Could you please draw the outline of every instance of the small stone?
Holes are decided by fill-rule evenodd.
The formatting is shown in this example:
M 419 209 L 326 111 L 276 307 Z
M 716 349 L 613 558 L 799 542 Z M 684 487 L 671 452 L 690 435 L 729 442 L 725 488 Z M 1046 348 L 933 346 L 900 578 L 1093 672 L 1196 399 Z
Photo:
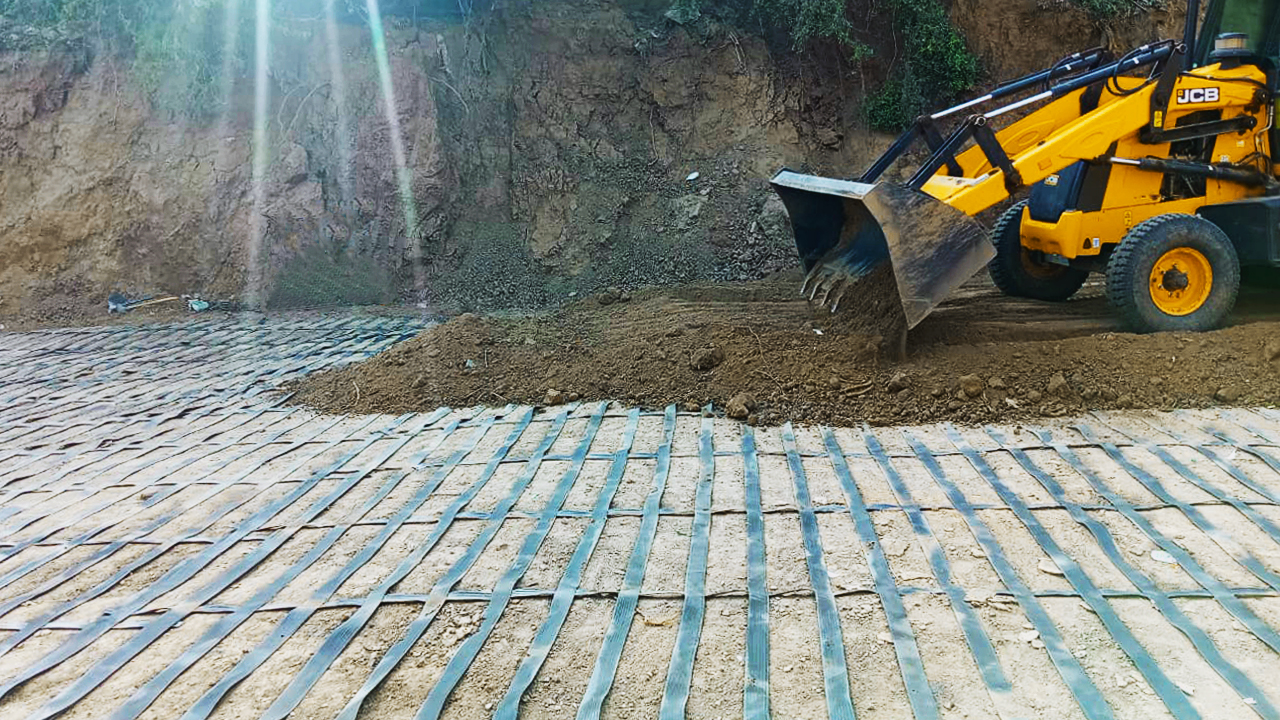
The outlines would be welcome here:
M 698 350 L 693 355 L 691 362 L 691 367 L 697 371 L 708 371 L 713 369 L 723 363 L 725 359 L 723 351 L 716 347 L 710 347 Z
M 565 397 L 560 391 L 553 389 L 548 389 L 544 399 L 544 405 L 551 406 L 555 406 L 563 404 L 565 401 Z
M 1264 347 L 1264 356 L 1268 362 L 1273 362 L 1280 358 L 1280 339 L 1272 339 L 1267 341 Z
M 956 400 L 952 400 L 947 406 L 949 411 L 956 411 L 963 407 L 963 403 Z
M 971 548 L 970 551 L 971 556 L 975 558 L 986 558 L 987 554 L 982 549 L 976 548 Z
M 1227 403 L 1234 403 L 1238 401 L 1241 395 L 1241 394 L 1238 388 L 1230 387 L 1223 387 L 1216 392 L 1214 398 L 1220 402 Z
M 1042 558 L 1038 564 L 1038 568 L 1040 571 L 1050 575 L 1061 576 L 1065 573 L 1051 560 L 1047 558 Z
M 431 347 L 433 348 L 428 349 L 426 353 L 427 357 L 432 358 L 437 358 L 441 355 L 441 351 L 437 348 Z
M 985 383 L 980 376 L 973 374 L 961 376 L 959 380 L 961 391 L 970 398 L 974 398 L 980 395 L 983 391 L 985 387 Z
M 746 418 L 746 423 L 751 426 L 757 426 L 760 424 L 760 420 L 759 416 L 755 414 L 751 414 Z
M 1178 564 L 1177 560 L 1169 553 L 1163 550 L 1158 549 L 1150 551 L 1150 557 L 1153 561 L 1160 562 L 1165 564 L 1174 565 Z
M 1001 390 L 1006 389 L 1006 385 L 1002 378 L 996 376 L 988 379 L 987 386 L 992 389 Z
M 1036 649 L 1045 649 L 1045 643 L 1038 638 L 1029 641 L 1030 646 Z
M 877 640 L 882 644 L 888 645 L 892 643 L 892 636 L 887 632 L 880 632 L 877 636 Z
M 907 552 L 909 545 L 905 540 L 892 538 L 881 541 L 881 547 L 885 554 L 892 557 L 902 557 Z
M 1027 401 L 1032 404 L 1039 403 L 1043 398 L 1042 393 L 1036 390 L 1031 390 L 1033 391 L 1028 392 L 1026 396 Z
M 1039 634 L 1038 631 L 1033 629 L 1025 631 L 1019 634 L 1019 639 L 1024 642 L 1029 642 L 1039 638 Z
M 758 407 L 755 399 L 752 395 L 745 393 L 740 393 L 732 398 L 727 405 L 726 409 L 728 417 L 739 420 L 746 420 Z
M 570 403 L 577 402 L 580 400 L 580 395 L 575 392 L 570 392 L 566 397 L 566 401 Z
M 1115 679 L 1116 686 L 1122 689 L 1128 687 L 1133 681 L 1132 677 L 1126 674 L 1118 674 Z
M 1194 687 L 1189 684 L 1181 682 L 1175 682 L 1179 689 L 1183 691 L 1187 695 L 1192 697 L 1195 693 Z
M 684 412 L 693 413 L 697 413 L 701 411 L 701 408 L 698 403 L 690 401 L 683 404 L 681 408 Z
M 828 379 L 827 384 L 828 388 L 832 390 L 838 390 L 841 388 L 842 384 L 841 380 L 837 377 L 833 376 Z
M 1116 400 L 1116 405 L 1120 408 L 1129 408 L 1133 406 L 1133 399 L 1131 395 L 1127 394 L 1121 394 Z
M 1047 389 L 1048 394 L 1058 396 L 1065 395 L 1069 387 L 1067 381 L 1064 375 L 1060 372 L 1053 375 L 1048 382 Z
M 896 372 L 891 378 L 886 385 L 886 389 L 891 393 L 898 393 L 910 387 L 910 378 L 906 373 L 900 372 Z

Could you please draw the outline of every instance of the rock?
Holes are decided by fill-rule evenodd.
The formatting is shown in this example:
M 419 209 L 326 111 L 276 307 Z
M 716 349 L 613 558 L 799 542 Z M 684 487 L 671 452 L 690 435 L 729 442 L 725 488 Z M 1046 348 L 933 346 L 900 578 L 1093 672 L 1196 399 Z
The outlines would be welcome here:
M 1240 399 L 1241 393 L 1238 388 L 1230 387 L 1223 387 L 1218 390 L 1213 397 L 1220 402 L 1227 403 L 1235 403 Z
M 986 387 L 985 383 L 980 376 L 973 374 L 963 376 L 959 379 L 960 387 L 963 393 L 970 398 L 974 398 L 980 395 Z
M 1002 390 L 1006 389 L 1006 385 L 1002 378 L 996 376 L 988 379 L 987 383 L 987 387 L 997 390 Z
M 1019 634 L 1019 639 L 1024 642 L 1031 642 L 1031 641 L 1039 638 L 1039 631 L 1032 629 L 1023 632 Z
M 1280 358 L 1280 339 L 1271 339 L 1266 342 L 1263 350 L 1265 359 L 1269 362 L 1273 362 Z
M 1044 649 L 1045 645 L 1043 641 L 1038 638 L 1029 641 L 1030 646 L 1036 649 Z
M 753 426 L 758 426 L 760 422 L 759 415 L 752 414 L 747 417 L 746 421 L 748 425 Z
M 544 399 L 544 405 L 551 406 L 562 405 L 565 401 L 565 397 L 560 391 L 553 389 L 548 389 Z
M 1169 553 L 1161 549 L 1151 550 L 1150 558 L 1155 561 L 1171 565 L 1177 565 L 1178 563 L 1176 559 Z
M 710 347 L 698 350 L 693 355 L 691 361 L 691 368 L 697 371 L 708 371 L 713 369 L 723 363 L 725 359 L 723 351 L 716 347 Z
M 437 348 L 433 347 L 427 350 L 426 354 L 428 358 L 437 358 L 441 355 L 441 351 Z
M 1048 382 L 1047 390 L 1048 394 L 1058 396 L 1065 395 L 1069 388 L 1065 376 L 1060 372 L 1053 375 Z
M 952 400 L 947 406 L 949 411 L 956 411 L 963 407 L 963 403 L 957 400 Z
M 1042 400 L 1043 396 L 1041 392 L 1034 390 L 1028 392 L 1025 398 L 1028 402 L 1033 404 L 1038 403 Z
M 1133 406 L 1133 399 L 1131 395 L 1127 394 L 1121 394 L 1116 400 L 1116 405 L 1120 408 L 1129 408 Z
M 570 392 L 566 397 L 566 401 L 571 403 L 580 401 L 580 395 L 575 392 Z
M 1042 558 L 1039 562 L 1037 567 L 1040 571 L 1050 575 L 1061 576 L 1065 573 L 1051 560 L 1047 558 Z
M 885 554 L 891 557 L 902 557 L 907 551 L 909 547 L 907 541 L 895 538 L 890 538 L 880 541 L 881 547 Z
M 829 389 L 834 390 L 839 390 L 842 386 L 842 381 L 837 377 L 833 376 L 828 379 L 827 385 Z
M 697 193 L 693 193 L 679 197 L 673 201 L 671 215 L 674 219 L 677 230 L 689 230 L 696 225 L 707 198 Z
M 905 372 L 897 372 L 890 379 L 886 387 L 889 393 L 898 393 L 910 387 L 910 378 Z
M 681 406 L 681 410 L 685 412 L 693 413 L 697 413 L 701 411 L 701 407 L 696 402 L 690 401 L 685 403 Z
M 728 417 L 739 420 L 746 420 L 757 408 L 757 404 L 755 399 L 752 395 L 745 393 L 740 393 L 732 398 L 727 405 L 726 409 Z
M 596 299 L 601 306 L 609 306 L 617 302 L 618 299 L 614 296 L 605 292 Z

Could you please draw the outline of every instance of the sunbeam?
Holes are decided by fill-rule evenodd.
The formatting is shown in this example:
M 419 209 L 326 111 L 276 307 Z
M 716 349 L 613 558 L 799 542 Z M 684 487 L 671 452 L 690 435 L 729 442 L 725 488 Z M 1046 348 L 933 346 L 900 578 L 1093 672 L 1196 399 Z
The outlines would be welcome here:
M 335 0 L 325 0 L 324 7 L 328 47 L 327 56 L 330 67 L 330 75 L 337 113 L 336 141 L 340 165 L 337 178 L 341 200 L 340 212 L 344 223 L 350 223 L 354 197 L 352 141 L 350 131 L 349 110 L 347 105 L 346 80 L 340 53 L 340 39 L 334 6 Z M 349 233 L 346 250 L 348 254 L 355 254 L 355 233 Z
M 425 288 L 425 280 L 421 245 L 416 237 L 418 226 L 417 212 L 412 189 L 412 180 L 407 162 L 385 41 L 384 32 L 378 0 L 366 0 L 369 17 L 369 22 L 378 70 L 385 111 L 390 130 L 392 150 L 397 172 L 397 183 L 404 215 L 406 240 L 409 244 L 410 257 L 414 273 L 415 290 L 419 300 Z
M 262 248 L 264 237 L 265 188 L 266 174 L 269 162 L 268 132 L 270 93 L 269 82 L 270 0 L 256 0 L 256 34 L 254 134 L 253 141 L 253 210 L 247 256 L 248 275 L 245 293 L 245 306 L 255 309 L 261 309 L 264 301 L 264 281 L 265 277 Z

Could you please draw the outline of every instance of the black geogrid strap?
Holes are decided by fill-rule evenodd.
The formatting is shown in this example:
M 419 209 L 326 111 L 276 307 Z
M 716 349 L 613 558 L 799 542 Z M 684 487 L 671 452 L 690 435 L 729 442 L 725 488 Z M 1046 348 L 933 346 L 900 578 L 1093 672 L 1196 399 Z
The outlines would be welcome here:
M 579 588 L 582 574 L 596 547 L 606 525 L 609 509 L 625 472 L 638 427 L 640 414 L 638 409 L 630 412 L 619 449 L 615 453 L 611 467 L 590 514 L 590 520 L 554 592 L 547 617 L 539 628 L 530 647 L 515 674 L 507 691 L 494 713 L 494 720 L 517 720 L 521 699 L 534 680 L 549 654 L 568 615 Z
M 658 449 L 652 487 L 646 499 L 641 523 L 607 630 L 576 716 L 576 720 L 598 720 L 604 702 L 610 691 L 636 609 L 651 547 L 656 534 L 661 502 L 668 478 L 677 416 L 674 406 L 669 406 L 665 413 L 663 439 Z
M 1010 718 L 1016 710 L 1012 695 L 1012 687 L 1004 672 L 994 647 L 977 613 L 967 602 L 965 590 L 954 582 L 951 575 L 950 563 L 927 518 L 921 510 L 911 507 L 915 502 L 910 490 L 884 451 L 879 441 L 869 428 L 863 428 L 863 439 L 869 453 L 876 462 L 895 496 L 903 506 L 918 543 L 939 585 L 948 596 L 949 604 L 973 656 L 984 684 L 998 714 L 1003 718 Z M 1028 589 L 1014 585 L 1020 581 L 1015 573 L 1009 578 L 996 567 L 1002 581 L 1020 601 L 1025 599 L 1033 603 Z M 1045 638 L 1046 647 L 1053 638 L 1055 632 L 1050 624 L 1048 630 L 1050 637 Z M 1026 609 L 1033 622 L 1045 619 L 1033 617 L 1032 613 L 1037 607 Z M 1087 717 L 1107 717 L 1086 712 Z M 991 541 L 996 553 L 1000 552 L 999 546 Z M 1080 695 L 1087 695 L 1086 688 L 1092 686 L 1084 686 Z M 1066 680 L 1069 684 L 1078 677 Z M 950 498 L 954 508 L 956 499 Z M 984 538 L 978 537 L 980 544 Z
M 582 440 L 574 454 L 570 464 L 545 504 L 535 525 L 526 536 L 516 557 L 495 586 L 490 600 L 484 611 L 480 627 L 462 642 L 449 660 L 440 677 L 430 691 L 416 714 L 417 720 L 438 720 L 449 697 L 480 652 L 508 605 L 516 585 L 524 575 L 553 526 L 557 513 L 571 492 L 585 461 L 586 455 L 599 429 L 607 403 L 601 403 L 597 412 L 592 417 Z M 623 439 L 626 451 L 634 440 L 635 418 L 629 422 L 629 436 Z M 620 481 L 621 469 L 625 464 L 625 451 L 621 461 L 615 465 Z
M 498 503 L 494 519 L 488 522 L 464 553 L 433 586 L 417 617 L 409 625 L 400 639 L 385 652 L 359 690 L 348 702 L 338 717 L 342 720 L 355 720 L 369 694 L 375 691 L 421 638 L 449 596 L 450 591 L 460 581 L 501 527 L 507 514 L 539 470 L 545 456 L 562 431 L 568 415 L 576 406 L 569 406 L 558 413 L 507 495 Z M 313 684 L 342 649 L 367 622 L 391 588 L 409 574 L 434 544 L 440 540 L 459 512 L 490 479 L 520 435 L 514 431 L 495 455 L 482 476 L 448 506 L 441 515 L 436 529 L 418 552 L 406 558 L 389 577 L 365 597 L 365 601 L 354 615 L 329 634 L 317 652 L 331 652 L 333 657 L 327 663 L 312 657 L 315 666 L 306 680 Z M 299 683 L 300 673 L 276 702 L 295 700 L 284 695 L 294 692 L 298 702 L 311 686 Z M 183 720 L 195 720 L 184 715 Z
M 29 680 L 49 670 L 86 647 L 107 632 L 120 620 L 132 615 L 151 601 L 175 589 L 267 520 L 285 509 L 327 476 L 377 441 L 371 438 L 363 442 L 353 452 L 343 456 L 336 463 L 313 474 L 308 480 L 298 484 L 288 495 L 268 505 L 241 524 L 232 532 L 194 557 L 185 559 L 139 593 L 120 605 L 105 613 L 71 638 L 0 686 L 0 699 Z M 246 572 L 263 559 L 262 550 L 276 546 L 292 535 L 292 531 L 281 531 L 274 542 L 263 542 L 258 550 L 248 556 L 237 566 Z M 1 647 L 9 650 L 22 633 L 7 638 Z M 401 416 L 393 421 L 391 428 L 398 427 L 412 416 Z M 136 640 L 148 640 L 146 635 L 137 634 L 125 647 L 131 646 Z M 344 494 L 356 480 L 349 480 L 339 488 Z M 317 515 L 325 508 L 312 506 L 313 513 Z M 327 504 L 333 500 L 327 498 L 318 502 Z M 33 633 L 40 628 L 35 627 L 29 632 Z
M 1195 508 L 1177 498 L 1165 488 L 1158 478 L 1133 463 L 1112 443 L 1098 443 L 1099 447 L 1125 471 L 1161 500 L 1177 508 L 1198 528 L 1234 560 L 1269 586 L 1280 591 L 1280 576 L 1270 570 L 1248 551 L 1243 549 L 1228 533 L 1220 529 Z M 1076 428 L 1088 437 L 1096 437 L 1088 427 L 1082 424 Z M 1250 510 L 1246 515 L 1257 514 Z
M 183 621 L 191 609 L 211 600 L 239 579 L 247 574 L 297 534 L 298 527 L 281 528 L 261 541 L 253 551 L 191 594 L 189 598 L 175 607 L 166 610 L 130 638 L 126 643 L 103 659 L 95 663 L 64 691 L 41 707 L 35 717 L 44 720 L 58 716 L 91 692 L 170 629 Z M 331 492 L 310 505 L 302 517 L 311 518 L 321 514 L 377 469 L 384 461 L 411 441 L 416 434 L 426 428 L 427 423 L 419 421 L 409 435 L 381 452 L 361 471 L 344 480 Z M 390 493 L 394 486 L 388 486 L 385 492 Z
M 20 605 L 55 589 L 84 570 L 104 560 L 126 545 L 136 542 L 183 515 L 188 507 L 195 507 L 209 500 L 238 481 L 239 477 L 212 484 L 210 490 L 184 507 L 176 508 L 172 512 L 158 517 L 125 537 L 101 544 L 96 551 L 33 588 L 11 597 L 0 603 L 0 617 Z M 95 537 L 127 517 L 122 516 L 113 523 L 95 528 L 56 547 L 54 552 L 31 561 L 0 577 L 0 589 L 30 573 L 37 571 L 58 558 L 89 543 Z M 184 482 L 166 486 L 167 490 L 156 493 L 164 496 L 147 503 L 148 508 L 197 482 Z M 61 532 L 72 525 L 68 524 L 53 531 Z M 287 429 L 274 436 L 279 438 Z M 234 459 L 243 458 L 243 454 Z
M 148 490 L 152 485 L 136 486 L 133 492 L 81 510 L 72 516 L 64 517 L 61 524 L 15 543 L 0 554 L 0 559 L 6 559 L 30 546 L 39 544 L 97 514 L 112 508 L 116 503 L 125 501 Z M 100 494 L 117 487 L 119 482 L 158 463 L 166 461 L 191 449 L 189 445 L 181 451 L 156 458 L 121 477 L 93 489 L 86 495 L 72 503 L 78 505 Z M 0 589 L 5 586 L 64 553 L 57 553 L 30 561 L 0 577 Z M 128 516 L 116 515 L 110 522 L 87 530 L 68 542 L 64 552 L 75 546 L 86 542 L 126 520 Z M 145 506 L 149 507 L 170 497 L 192 483 L 167 485 L 167 489 L 159 490 Z M 178 471 L 221 451 L 221 447 L 208 448 L 171 470 Z M 26 519 L 19 529 L 27 527 L 54 514 L 65 513 L 68 508 L 54 508 Z M 286 428 L 252 449 L 257 451 L 293 428 Z M 248 452 L 230 459 L 214 470 L 201 476 L 200 480 L 242 457 Z M 247 428 L 244 437 L 254 432 L 260 432 L 266 428 Z M 267 427 L 283 419 L 272 421 Z
M 1042 549 L 1062 572 L 1067 580 L 1098 617 L 1117 644 L 1133 662 L 1138 670 L 1176 718 L 1200 718 L 1199 714 L 1183 692 L 1165 673 L 1140 643 L 1106 600 L 1099 589 L 1071 556 L 1064 552 L 1018 495 L 1010 490 L 987 463 L 952 426 L 947 425 L 947 437 L 967 458 L 972 468 L 992 486 Z M 950 480 L 938 479 L 948 486 L 948 493 L 954 492 L 958 497 L 964 494 Z M 913 448 L 920 444 L 915 438 L 908 436 Z M 934 477 L 943 474 L 939 466 Z
M 782 428 L 782 439 L 792 477 L 806 555 L 806 562 L 817 609 L 819 635 L 824 673 L 824 688 L 828 720 L 855 720 L 845 654 L 845 649 L 839 613 L 824 560 L 819 526 L 813 506 L 801 457 L 797 451 L 793 427 L 789 423 Z M 750 427 L 744 430 L 744 452 L 754 453 L 754 439 Z M 759 501 L 758 474 L 757 468 L 756 500 Z M 750 451 L 745 447 L 748 437 L 752 438 Z
M 769 678 L 769 603 L 764 520 L 762 508 L 759 465 L 754 432 L 749 426 L 743 428 L 742 449 L 744 472 L 747 547 L 746 556 L 748 596 L 746 637 L 745 644 L 746 665 L 744 695 L 744 720 L 768 720 L 770 713 Z
M 1214 598 L 1231 614 L 1271 649 L 1280 654 L 1280 633 L 1262 621 L 1218 579 L 1206 571 L 1186 550 L 1163 535 L 1124 498 L 1110 488 L 1097 473 L 1087 466 L 1071 448 L 1061 444 L 1054 444 L 1051 433 L 1041 429 L 1036 434 L 1081 476 L 1089 483 L 1091 487 L 1162 550 L 1171 555 L 1177 562 L 1178 566 L 1202 587 L 1211 592 Z M 1018 458 L 1020 451 L 1013 454 Z M 1000 438 L 993 435 L 999 443 Z
M 163 670 L 154 676 L 111 715 L 111 720 L 130 720 L 142 714 L 166 688 L 256 612 L 261 611 L 266 604 L 337 542 L 353 525 L 333 528 L 287 571 L 207 630 L 203 636 Z M 453 468 L 449 466 L 423 485 L 361 549 L 337 572 L 315 587 L 302 604 L 293 608 L 263 642 L 269 644 L 270 652 L 259 652 L 257 648 L 220 679 L 219 684 L 227 683 L 228 688 L 234 686 L 233 676 L 244 677 L 243 667 L 256 668 L 249 658 L 263 660 L 287 641 L 298 628 L 353 575 L 380 551 L 390 538 L 427 500 Z M 364 502 L 354 517 L 361 517 L 371 511 L 392 492 L 413 472 L 415 467 L 442 446 L 462 422 L 453 420 L 436 440 L 415 454 L 408 468 L 396 473 L 380 491 Z M 471 436 L 451 457 L 460 458 L 472 451 L 493 424 L 493 415 L 479 424 Z
M 1111 707 L 1075 657 L 1067 647 L 1056 626 L 1009 561 L 989 528 L 969 505 L 965 496 L 947 477 L 940 463 L 912 436 L 904 430 L 904 435 L 917 457 L 963 518 L 986 555 L 989 563 L 1016 599 L 1039 635 L 1052 662 L 1087 718 L 1115 718 Z M 868 430 L 865 434 L 869 447 L 880 447 L 874 436 Z M 901 486 L 904 493 L 909 491 L 899 479 L 896 484 Z M 965 604 L 962 596 L 958 602 Z
M 692 525 L 690 547 L 686 571 L 685 594 L 679 626 L 667 675 L 658 720 L 683 720 L 691 685 L 693 666 L 704 620 L 706 600 L 705 589 L 711 519 L 712 490 L 714 475 L 713 421 L 705 417 L 702 422 L 700 442 L 700 461 L 701 471 L 695 498 L 695 514 Z
M 227 504 L 211 513 L 202 524 L 194 527 L 176 537 L 164 542 L 118 569 L 115 573 L 92 588 L 80 593 L 75 597 L 62 602 L 22 626 L 15 634 L 0 641 L 0 655 L 6 653 L 50 622 L 75 608 L 104 594 L 121 582 L 132 572 L 161 556 L 178 544 L 194 537 L 234 510 L 247 504 L 268 490 L 269 486 L 263 486 L 259 491 Z M 340 442 L 336 440 L 318 449 L 286 471 L 285 477 Z M 332 423 L 317 432 L 318 435 L 337 425 L 341 419 L 335 417 Z M 263 459 L 263 464 L 284 453 Z M 181 513 L 175 513 L 173 519 L 184 517 Z M 372 417 L 364 426 L 372 424 Z M 178 570 L 176 565 L 170 572 Z M 306 442 L 300 441 L 298 447 Z
M 1025 451 L 1008 445 L 1003 435 L 994 429 L 988 428 L 987 433 L 1017 461 L 1019 465 L 1049 493 L 1063 502 L 1073 520 L 1089 531 L 1108 560 L 1139 590 L 1134 596 L 1149 600 L 1168 622 L 1180 631 L 1191 643 L 1201 657 L 1243 697 L 1252 698 L 1263 717 L 1273 718 L 1275 712 L 1249 679 L 1222 655 L 1206 632 L 1194 624 L 1171 598 L 1184 594 L 1164 592 L 1147 576 L 1125 560 L 1108 528 L 1067 497 L 1066 492 L 1054 476 L 1040 468 Z M 1231 596 L 1231 601 L 1243 607 L 1238 598 Z M 1109 622 L 1102 614 L 1098 613 L 1105 625 Z M 1115 611 L 1105 604 L 1109 614 Z M 1126 509 L 1116 507 L 1122 514 Z
M 1280 529 L 1270 520 L 1256 511 L 1252 505 L 1226 492 L 1221 488 L 1206 480 L 1190 468 L 1175 458 L 1164 448 L 1155 444 L 1139 443 L 1135 440 L 1138 445 L 1154 455 L 1172 469 L 1180 476 L 1220 502 L 1230 505 L 1260 528 L 1274 540 L 1280 543 Z M 1244 476 L 1228 463 L 1219 459 L 1206 448 L 1197 448 L 1207 457 L 1214 461 L 1236 479 Z M 1274 503 L 1274 499 L 1265 494 L 1269 502 Z M 1194 508 L 1200 503 L 1186 503 Z
M 831 429 L 823 428 L 823 437 L 828 456 L 846 497 L 851 517 L 861 544 L 866 548 L 870 575 L 884 611 L 914 720 L 936 720 L 940 717 L 937 702 L 927 678 L 914 633 L 870 515 L 848 465 L 845 455 Z

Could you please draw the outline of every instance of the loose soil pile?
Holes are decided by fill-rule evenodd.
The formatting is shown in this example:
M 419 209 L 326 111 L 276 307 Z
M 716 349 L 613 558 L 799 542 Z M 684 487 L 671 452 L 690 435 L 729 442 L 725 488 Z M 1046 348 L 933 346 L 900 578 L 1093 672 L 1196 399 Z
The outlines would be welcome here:
M 1078 302 L 1048 304 L 1002 298 L 990 286 L 967 288 L 911 333 L 908 361 L 894 362 L 894 315 L 877 298 L 847 297 L 836 316 L 796 298 L 796 276 L 756 283 L 654 289 L 631 298 L 616 292 L 588 299 L 553 312 L 522 316 L 459 316 L 362 364 L 305 378 L 294 387 L 296 401 L 326 411 L 371 413 L 428 410 L 439 406 L 615 400 L 652 408 L 678 403 L 690 409 L 707 406 L 755 423 L 891 424 L 942 421 L 981 422 L 1064 415 L 1090 409 L 1199 407 L 1221 404 L 1268 404 L 1280 397 L 1280 322 L 1251 322 L 1212 333 L 1135 336 L 1116 332 L 1097 287 L 1086 288 Z

